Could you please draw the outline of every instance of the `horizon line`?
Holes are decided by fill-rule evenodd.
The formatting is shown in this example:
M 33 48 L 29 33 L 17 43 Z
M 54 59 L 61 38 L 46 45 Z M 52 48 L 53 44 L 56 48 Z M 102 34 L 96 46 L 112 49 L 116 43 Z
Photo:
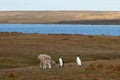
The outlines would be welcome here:
M 67 11 L 65 12 L 69 11 L 67 12 L 72 11 L 85 12 L 120 12 L 118 9 L 118 11 L 116 10 L 0 10 L 0 12 L 8 12 L 6 11 L 15 12 L 19 11 L 17 12 L 27 11 L 25 12 L 29 11 L 27 12 L 32 11 L 51 11 L 52 12 L 57 11 L 60 12 L 58 11 L 63 12 Z

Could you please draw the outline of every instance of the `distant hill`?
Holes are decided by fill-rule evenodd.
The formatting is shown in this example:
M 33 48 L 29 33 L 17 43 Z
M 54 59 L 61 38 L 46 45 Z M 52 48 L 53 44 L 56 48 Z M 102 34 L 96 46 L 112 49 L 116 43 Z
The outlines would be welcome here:
M 23 24 L 28 23 L 33 24 L 38 23 L 36 24 L 42 23 L 47 24 L 51 23 L 50 24 L 56 23 L 57 25 L 58 23 L 63 24 L 120 24 L 120 12 L 114 11 L 115 12 L 109 11 L 108 12 L 102 11 L 0 11 L 0 23 L 18 23 Z

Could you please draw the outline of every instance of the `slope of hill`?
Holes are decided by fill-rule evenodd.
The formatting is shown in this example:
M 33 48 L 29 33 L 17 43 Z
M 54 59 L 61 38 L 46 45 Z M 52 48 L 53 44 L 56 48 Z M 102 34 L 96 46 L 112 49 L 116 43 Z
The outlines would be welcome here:
M 21 24 L 28 23 L 50 23 L 50 24 L 54 23 L 75 24 L 120 24 L 120 12 L 108 12 L 100 11 L 102 12 L 96 11 L 97 12 L 93 11 L 1 11 L 0 14 L 0 23 L 23 23 Z
M 7 33 L 0 33 L 0 80 L 120 80 L 120 37 L 109 36 L 105 36 L 75 35 L 68 35 L 62 34 L 56 35 L 34 34 L 30 34 L 14 33 L 9 33 L 5 32 Z M 36 57 L 40 54 L 44 54 L 42 53 L 48 54 L 56 61 L 57 65 L 51 69 L 43 70 L 39 68 L 39 63 Z M 58 59 L 60 55 L 64 59 L 65 65 L 62 69 L 58 65 Z M 79 54 L 83 62 L 81 67 L 77 66 L 75 61 L 76 57 Z

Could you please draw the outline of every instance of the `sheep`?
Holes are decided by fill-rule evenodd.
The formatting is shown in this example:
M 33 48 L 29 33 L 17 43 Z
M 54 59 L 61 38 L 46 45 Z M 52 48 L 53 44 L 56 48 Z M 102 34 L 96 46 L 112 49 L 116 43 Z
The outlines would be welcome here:
M 52 56 L 50 56 L 46 54 L 40 54 L 39 56 L 38 54 L 38 59 L 40 62 L 40 68 L 47 69 L 47 68 L 51 69 L 53 65 L 57 64 L 55 62 L 51 57 Z

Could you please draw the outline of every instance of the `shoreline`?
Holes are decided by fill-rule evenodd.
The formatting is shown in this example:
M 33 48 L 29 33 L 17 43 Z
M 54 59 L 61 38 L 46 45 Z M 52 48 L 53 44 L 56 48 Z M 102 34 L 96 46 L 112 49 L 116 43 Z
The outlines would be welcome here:
M 66 35 L 70 36 L 69 35 L 73 36 L 71 35 L 76 36 L 74 35 L 83 36 L 87 36 L 91 38 L 94 36 L 99 36 L 112 37 L 120 37 L 120 35 L 115 35 L 117 36 L 113 35 L 109 35 L 101 34 L 99 35 L 95 34 L 97 35 L 87 34 L 70 34 L 61 33 L 59 34 L 60 33 L 56 34 L 47 33 L 49 34 L 39 33 L 29 33 L 17 32 L 0 32 L 0 35 L 4 34 L 2 35 L 7 34 L 20 35 L 18 34 L 25 35 L 59 35 L 57 36 L 61 35 L 65 35 L 68 36 Z
M 37 23 L 33 21 L 34 22 L 28 23 L 30 22 L 26 23 L 16 22 L 15 23 L 11 22 L 2 23 L 1 21 L 0 24 L 57 24 L 70 25 L 120 25 L 120 20 L 81 20 L 79 21 L 63 21 L 57 22 L 53 23 L 55 22 L 51 23 Z
M 83 20 L 79 21 L 63 21 L 56 23 L 59 24 L 75 24 L 88 25 L 120 25 L 120 20 Z

